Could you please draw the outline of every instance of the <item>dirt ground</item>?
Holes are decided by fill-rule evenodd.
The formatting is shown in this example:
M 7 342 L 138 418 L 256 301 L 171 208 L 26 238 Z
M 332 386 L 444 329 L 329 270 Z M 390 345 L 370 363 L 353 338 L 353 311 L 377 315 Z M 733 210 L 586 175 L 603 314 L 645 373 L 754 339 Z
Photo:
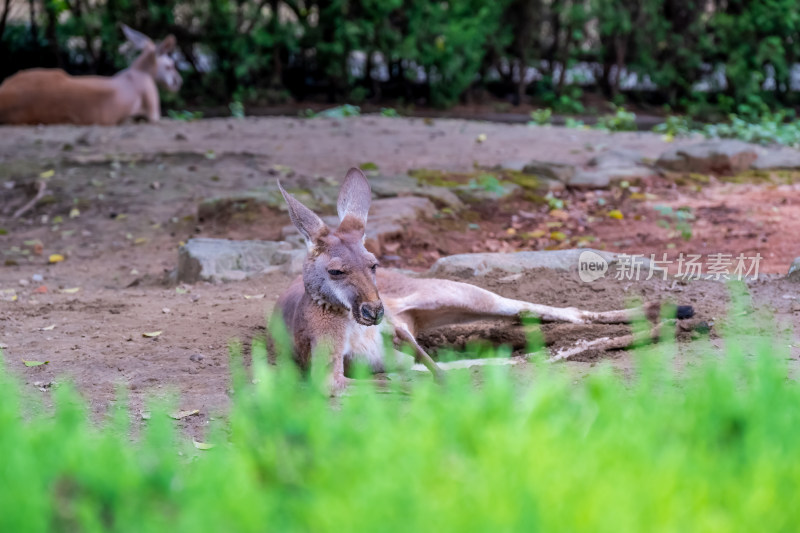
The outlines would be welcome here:
M 264 332 L 265 317 L 291 278 L 275 273 L 235 283 L 176 286 L 165 281 L 176 265 L 178 245 L 194 236 L 275 239 L 289 221 L 284 212 L 268 211 L 245 223 L 205 225 L 196 220 L 196 206 L 202 199 L 256 188 L 279 175 L 292 186 L 319 175 L 339 179 L 350 166 L 373 162 L 385 176 L 423 168 L 466 174 L 511 161 L 544 160 L 583 164 L 600 151 L 612 148 L 633 149 L 654 160 L 668 145 L 651 133 L 608 133 L 451 120 L 393 119 L 370 116 L 344 120 L 277 118 L 206 120 L 117 127 L 0 127 L 0 332 L 0 342 L 7 366 L 32 390 L 47 391 L 54 381 L 74 379 L 97 415 L 106 411 L 119 386 L 129 389 L 133 410 L 144 410 L 143 399 L 177 392 L 181 409 L 200 412 L 177 423 L 199 437 L 208 418 L 224 413 L 229 404 L 228 345 L 233 339 L 247 343 Z M 761 255 L 762 280 L 749 284 L 755 307 L 777 317 L 779 326 L 788 332 L 800 318 L 799 284 L 780 278 L 800 251 L 796 237 L 800 227 L 800 187 L 792 175 L 780 174 L 735 181 L 706 177 L 655 176 L 649 181 L 599 192 L 556 191 L 561 207 L 521 193 L 500 202 L 471 205 L 465 213 L 414 222 L 408 233 L 389 245 L 383 264 L 422 271 L 441 256 L 460 252 L 507 251 L 584 246 L 640 254 L 719 253 Z M 717 328 L 727 312 L 727 287 L 715 281 L 638 281 L 606 279 L 585 285 L 570 273 L 535 272 L 514 280 L 495 277 L 468 280 L 506 296 L 548 304 L 602 310 L 626 305 L 636 298 L 667 300 L 696 307 L 697 316 L 678 332 L 683 340 L 708 337 L 718 347 Z M 435 331 L 423 339 L 431 347 L 449 343 L 460 346 L 487 339 L 525 348 L 520 329 L 483 323 L 476 333 L 464 330 Z M 545 337 L 556 346 L 625 331 L 620 326 L 544 326 Z M 633 367 L 629 353 L 588 353 L 569 363 L 579 375 L 603 358 L 625 373 Z M 654 208 L 661 205 L 692 212 L 691 235 L 685 235 Z M 11 216 L 35 195 L 37 180 L 47 183 L 43 199 L 18 219 Z M 800 357 L 798 338 L 789 333 L 793 361 Z M 691 361 L 694 342 L 682 343 L 684 356 Z M 22 361 L 49 361 L 46 365 L 27 367 Z M 770 331 L 753 327 L 752 335 L 771 335 Z M 50 264 L 53 253 L 65 260 Z

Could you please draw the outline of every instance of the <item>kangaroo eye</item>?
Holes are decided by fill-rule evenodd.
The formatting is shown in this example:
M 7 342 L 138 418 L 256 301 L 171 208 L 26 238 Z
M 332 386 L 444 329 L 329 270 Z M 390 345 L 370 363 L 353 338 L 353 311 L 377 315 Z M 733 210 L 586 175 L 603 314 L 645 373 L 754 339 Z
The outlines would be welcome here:
M 375 272 L 378 266 L 378 264 L 373 264 L 370 268 L 373 273 Z
M 345 274 L 343 271 L 334 269 L 330 269 L 332 270 L 328 270 L 328 274 L 333 277 L 339 277 L 344 275 Z

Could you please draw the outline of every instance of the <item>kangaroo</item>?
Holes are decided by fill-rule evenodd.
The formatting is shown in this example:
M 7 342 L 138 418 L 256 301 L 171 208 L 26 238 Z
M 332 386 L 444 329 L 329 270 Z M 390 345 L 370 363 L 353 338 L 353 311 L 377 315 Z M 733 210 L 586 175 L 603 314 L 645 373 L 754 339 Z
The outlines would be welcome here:
M 416 334 L 429 328 L 490 318 L 514 319 L 527 312 L 543 321 L 560 321 L 579 324 L 628 322 L 652 309 L 632 309 L 595 312 L 572 308 L 558 308 L 506 298 L 468 283 L 439 279 L 413 278 L 394 271 L 380 270 L 377 258 L 365 248 L 364 242 L 371 192 L 367 179 L 359 169 L 351 168 L 346 175 L 337 200 L 339 224 L 335 229 L 329 228 L 322 219 L 277 184 L 287 204 L 290 218 L 305 239 L 308 249 L 302 273 L 279 298 L 273 315 L 282 319 L 294 344 L 294 359 L 305 370 L 319 347 L 329 354 L 330 376 L 333 393 L 341 391 L 349 381 L 345 376 L 345 363 L 364 361 L 373 372 L 382 372 L 385 366 L 383 334 L 391 335 L 396 346 L 406 343 L 412 347 L 416 360 L 426 366 L 439 381 L 443 378 L 442 370 L 416 341 Z M 603 348 L 605 343 L 612 348 L 624 347 L 637 340 L 631 336 L 584 343 L 577 347 Z M 690 306 L 678 308 L 678 318 L 689 318 L 694 313 Z M 572 356 L 568 353 L 556 354 L 554 360 Z
M 5 80 L 0 87 L 0 124 L 41 124 L 116 125 L 132 118 L 143 117 L 152 122 L 157 122 L 161 115 L 157 83 L 172 92 L 177 92 L 182 84 L 182 79 L 176 68 L 174 60 L 170 56 L 176 45 L 175 36 L 169 35 L 158 45 L 145 35 L 122 24 L 123 34 L 141 52 L 130 66 L 111 77 L 95 76 L 72 76 L 59 69 L 33 69 L 21 71 Z

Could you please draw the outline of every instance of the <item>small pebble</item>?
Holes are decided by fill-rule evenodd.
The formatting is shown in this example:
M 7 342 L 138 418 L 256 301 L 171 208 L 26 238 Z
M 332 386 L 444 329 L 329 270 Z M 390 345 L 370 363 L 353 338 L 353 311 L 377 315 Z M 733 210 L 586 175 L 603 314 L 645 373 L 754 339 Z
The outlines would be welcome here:
M 33 282 L 42 282 L 44 278 L 43 277 L 41 274 L 33 274 L 31 278 Z
M 199 362 L 203 360 L 204 358 L 205 357 L 201 354 L 194 354 L 190 356 L 190 360 L 194 362 Z
M 20 279 L 19 281 L 19 285 L 24 286 L 26 286 L 30 284 L 30 282 L 26 279 Z

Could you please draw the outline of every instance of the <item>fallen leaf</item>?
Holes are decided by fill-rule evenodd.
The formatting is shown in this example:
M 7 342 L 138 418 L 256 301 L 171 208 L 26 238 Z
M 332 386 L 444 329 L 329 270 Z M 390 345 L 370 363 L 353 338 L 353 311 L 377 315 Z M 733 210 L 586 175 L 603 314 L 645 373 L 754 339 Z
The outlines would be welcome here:
M 65 260 L 64 256 L 60 254 L 51 254 L 49 257 L 48 262 L 52 264 L 61 262 Z
M 142 336 L 148 338 L 154 338 L 160 336 L 162 333 L 162 331 L 155 331 L 153 332 L 146 332 L 142 333 Z
M 141 245 L 146 243 L 148 239 L 141 237 L 140 238 L 136 238 L 134 241 L 134 245 Z
M 193 440 L 193 444 L 196 449 L 201 450 L 209 450 L 215 447 L 214 446 L 213 444 L 206 443 Z
M 176 420 L 180 420 L 187 417 L 199 414 L 199 410 L 195 409 L 196 410 L 186 410 L 171 414 L 170 417 Z
M 0 291 L 0 300 L 7 301 L 17 301 L 18 297 L 14 288 L 10 288 L 1 290 Z
M 621 211 L 614 209 L 616 210 L 611 210 L 608 214 L 609 217 L 612 218 L 619 220 L 621 220 L 625 217 Z
M 567 237 L 565 233 L 558 231 L 554 231 L 550 233 L 550 238 L 553 240 L 557 241 L 561 241 L 566 240 Z
M 265 294 L 256 294 L 254 295 L 244 295 L 244 298 L 247 299 L 263 299 L 265 296 Z
M 33 290 L 34 293 L 43 294 L 48 292 L 48 290 L 46 286 L 44 285 L 42 285 Z
M 478 143 L 482 143 L 486 141 L 487 139 L 487 135 L 483 133 L 482 133 L 477 136 L 476 141 Z
M 73 219 L 78 217 L 80 216 L 80 212 L 78 208 L 73 208 L 70 210 L 69 217 L 69 218 Z
M 189 292 L 184 288 L 180 287 L 176 287 L 176 294 L 186 294 Z
M 34 367 L 49 364 L 49 361 L 28 361 L 24 360 L 22 361 L 26 367 Z
M 569 214 L 565 211 L 561 209 L 552 209 L 549 214 L 553 217 L 560 220 L 566 220 L 569 218 Z
M 40 331 L 50 331 L 54 329 L 55 328 L 55 324 L 53 324 L 42 328 L 40 328 Z
M 72 287 L 74 288 L 69 288 L 61 289 L 60 292 L 66 294 L 74 294 L 80 291 L 80 287 Z
M 54 176 L 56 172 L 52 169 L 51 169 L 40 173 L 39 177 L 43 179 L 48 179 Z

